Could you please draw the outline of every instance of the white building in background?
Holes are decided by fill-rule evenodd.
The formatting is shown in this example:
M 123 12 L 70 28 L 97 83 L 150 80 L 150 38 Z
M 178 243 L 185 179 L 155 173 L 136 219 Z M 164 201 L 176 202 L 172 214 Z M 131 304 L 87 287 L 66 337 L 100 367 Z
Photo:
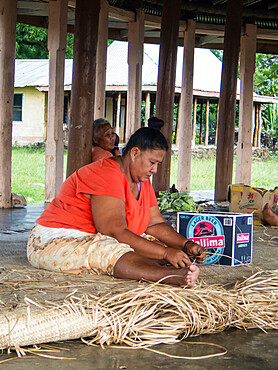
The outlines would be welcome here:
M 16 60 L 15 65 L 14 103 L 13 122 L 13 143 L 23 144 L 45 141 L 47 133 L 48 87 L 49 79 L 48 60 Z M 127 60 L 128 46 L 127 42 L 115 41 L 108 47 L 107 60 L 106 85 L 106 117 L 115 127 L 117 113 L 120 118 L 120 139 L 124 141 L 125 127 L 126 99 L 128 80 L 128 67 Z M 222 64 L 209 49 L 197 49 L 196 47 L 194 61 L 193 96 L 200 102 L 205 102 L 209 99 L 210 103 L 217 103 L 219 98 Z M 142 100 L 146 100 L 147 95 L 150 99 L 151 115 L 155 100 L 158 71 L 159 45 L 153 44 L 144 44 L 144 59 L 142 75 Z M 70 99 L 72 79 L 72 70 L 73 60 L 67 59 L 65 63 L 64 92 L 64 110 L 63 125 L 66 133 L 70 115 Z M 176 75 L 176 103 L 178 104 L 181 88 L 183 56 L 183 47 L 178 47 Z M 263 103 L 278 103 L 278 99 L 254 95 L 254 102 Z M 120 96 L 121 104 L 120 112 L 117 112 L 117 100 Z M 237 90 L 239 99 L 240 86 L 238 82 Z

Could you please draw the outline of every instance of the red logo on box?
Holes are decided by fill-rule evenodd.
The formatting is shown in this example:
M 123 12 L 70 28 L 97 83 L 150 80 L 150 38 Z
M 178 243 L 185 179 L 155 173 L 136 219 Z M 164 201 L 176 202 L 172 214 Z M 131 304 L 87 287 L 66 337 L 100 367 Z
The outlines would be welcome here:
M 242 234 L 237 234 L 236 242 L 239 243 L 249 242 L 249 235 L 248 233 L 244 233 Z
M 204 247 L 205 248 L 224 248 L 225 246 L 225 242 L 224 235 L 222 236 L 215 236 L 199 237 L 189 238 L 192 240 L 196 243 Z

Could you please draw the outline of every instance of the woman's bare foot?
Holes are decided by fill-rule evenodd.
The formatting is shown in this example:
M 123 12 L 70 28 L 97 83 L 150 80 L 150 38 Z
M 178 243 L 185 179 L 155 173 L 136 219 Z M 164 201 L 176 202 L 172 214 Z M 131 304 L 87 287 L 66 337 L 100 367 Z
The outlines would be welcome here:
M 274 226 L 278 226 L 278 215 L 271 210 L 269 203 L 266 203 L 264 207 L 262 212 L 263 216 L 263 220 L 265 220 L 269 225 Z
M 199 268 L 195 265 L 193 264 L 189 266 L 189 270 L 187 276 L 187 282 L 188 286 L 193 286 L 195 283 L 198 277 L 199 273 Z
M 113 276 L 116 278 L 124 279 L 153 281 L 154 282 L 160 281 L 167 284 L 178 286 L 193 286 L 196 281 L 199 274 L 199 268 L 193 264 L 188 267 L 179 268 L 166 264 L 161 264 L 161 261 L 155 260 L 140 256 L 133 252 L 128 252 L 120 257 L 116 264 L 115 264 Z

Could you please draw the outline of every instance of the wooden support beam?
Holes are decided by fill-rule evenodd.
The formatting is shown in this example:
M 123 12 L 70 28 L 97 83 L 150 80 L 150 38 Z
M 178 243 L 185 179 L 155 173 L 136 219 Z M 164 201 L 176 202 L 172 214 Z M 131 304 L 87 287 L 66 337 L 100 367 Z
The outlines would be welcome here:
M 118 96 L 115 92 L 112 97 L 112 120 L 111 124 L 113 128 L 114 127 L 116 126 L 117 110 L 117 100 Z
M 253 78 L 255 70 L 256 50 L 256 25 L 246 24 L 244 33 L 241 39 L 240 66 L 241 86 L 240 95 L 239 118 L 239 128 L 237 150 L 236 173 L 235 179 L 236 183 L 243 183 L 251 186 L 252 145 L 252 133 L 253 123 L 252 119 L 253 101 Z
M 48 26 L 48 17 L 46 16 L 37 16 L 21 15 L 17 15 L 17 23 L 21 23 L 26 24 L 37 27 L 46 28 L 47 30 Z
M 128 29 L 128 81 L 127 104 L 127 114 L 126 137 L 126 141 L 138 129 L 141 127 L 141 112 L 142 90 L 142 69 L 143 59 L 144 37 L 144 13 L 142 10 L 138 10 L 136 14 L 136 21 L 132 22 L 129 22 Z
M 192 130 L 192 111 L 193 89 L 194 58 L 195 34 L 195 26 L 196 22 L 193 20 L 188 20 L 187 28 L 184 33 L 184 47 L 183 68 L 181 94 L 180 115 L 178 145 L 179 148 L 178 159 L 177 187 L 179 191 L 190 191 L 191 174 Z
M 200 125 L 199 140 L 199 144 L 202 144 L 203 142 L 203 137 L 202 139 L 203 135 L 203 102 L 201 102 L 200 107 Z
M 252 124 L 253 122 L 252 131 L 252 136 L 253 140 L 252 143 L 254 147 L 254 133 L 256 122 L 256 104 L 254 100 L 254 102 L 252 112 Z
M 148 120 L 150 117 L 150 92 L 146 92 L 145 105 L 145 126 L 148 126 Z
M 94 115 L 94 119 L 103 118 L 105 114 L 105 100 L 106 78 L 107 52 L 108 26 L 108 8 L 109 8 L 107 0 L 100 0 L 100 8 L 98 30 L 97 57 L 96 66 L 95 100 Z
M 121 112 L 121 94 L 119 91 L 117 99 L 117 104 L 116 121 L 116 127 L 115 125 L 116 130 L 115 131 L 117 135 L 120 135 L 120 128 Z
M 260 149 L 261 145 L 261 131 L 262 121 L 261 108 L 261 104 L 258 104 L 258 126 L 257 141 L 257 145 Z
M 206 102 L 206 111 L 205 128 L 205 134 L 204 143 L 206 147 L 208 144 L 209 128 L 209 99 L 207 99 Z
M 156 102 L 156 116 L 163 120 L 165 124 L 162 131 L 168 142 L 170 149 L 166 154 L 164 160 L 157 173 L 153 178 L 153 186 L 156 192 L 163 190 L 169 190 L 170 184 L 171 147 L 172 137 L 173 115 L 176 70 L 177 54 L 177 48 L 180 14 L 181 4 L 181 0 L 163 0 L 160 49 L 159 58 L 159 65 L 157 91 Z
M 13 112 L 14 90 L 14 64 L 15 56 L 16 34 L 17 4 L 17 0 L 0 0 L 0 83 L 0 208 L 12 208 L 11 193 L 11 168 L 12 146 L 12 132 Z
M 227 191 L 228 185 L 232 183 L 234 146 L 235 116 L 236 97 L 237 77 L 240 42 L 242 15 L 242 0 L 228 0 L 227 5 L 225 32 L 224 50 L 222 68 L 219 114 L 219 121 L 217 143 L 216 165 L 215 182 L 215 201 L 223 201 L 227 199 Z
M 135 13 L 127 10 L 122 9 L 115 7 L 109 5 L 109 18 L 119 19 L 119 20 L 127 22 L 135 22 Z
M 27 13 L 29 14 L 33 13 L 37 13 L 41 15 L 43 14 L 46 15 L 48 14 L 48 4 L 45 2 L 32 1 L 28 1 L 24 0 L 26 1 L 18 1 L 17 7 L 18 11 L 18 14 L 23 14 Z
M 156 98 L 156 94 L 155 93 L 151 93 L 150 96 L 150 117 L 153 117 L 154 115 L 154 110 Z
M 258 104 L 255 104 L 255 112 L 254 119 L 255 117 L 254 124 L 254 128 L 252 134 L 253 142 L 253 146 L 256 147 L 258 146 L 257 140 L 258 136 Z
M 121 142 L 125 142 L 126 132 L 126 105 L 127 99 L 125 96 L 124 101 L 124 103 L 122 107 L 122 117 L 121 121 L 120 136 L 119 134 Z
M 218 130 L 219 120 L 219 100 L 217 103 L 216 117 L 216 121 L 215 134 L 215 143 L 214 143 L 216 147 L 217 143 Z
M 47 134 L 45 158 L 45 202 L 51 202 L 57 194 L 63 182 L 63 160 L 64 154 L 63 131 L 63 117 L 64 95 L 64 73 L 67 27 L 67 6 L 68 0 L 49 0 L 49 22 L 48 39 L 49 61 L 49 80 L 48 103 L 48 113 Z
M 193 105 L 193 112 L 192 129 L 192 147 L 196 146 L 195 145 L 196 129 L 197 112 L 197 98 L 194 98 Z
M 96 53 L 98 34 L 98 24 L 100 0 L 76 0 L 75 25 L 74 51 L 73 66 L 72 90 L 71 103 L 71 117 L 68 154 L 67 171 L 67 176 L 71 175 L 77 169 L 87 164 L 91 163 L 92 143 L 94 112 L 95 90 L 96 60 Z
M 180 117 L 181 111 L 181 95 L 179 95 L 178 102 L 177 119 L 176 125 L 175 138 L 175 142 L 173 143 L 178 144 L 179 130 Z

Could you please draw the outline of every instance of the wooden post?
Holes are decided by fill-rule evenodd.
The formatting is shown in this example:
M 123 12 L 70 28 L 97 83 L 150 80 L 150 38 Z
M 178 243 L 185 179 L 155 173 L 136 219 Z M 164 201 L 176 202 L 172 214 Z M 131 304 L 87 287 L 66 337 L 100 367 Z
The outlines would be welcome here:
M 96 72 L 95 95 L 94 118 L 103 118 L 105 115 L 105 102 L 106 80 L 106 75 L 107 53 L 108 27 L 108 7 L 109 5 L 107 0 L 100 0 L 100 9 L 98 25 L 98 35 L 96 65 Z
M 196 146 L 195 145 L 196 128 L 197 111 L 197 98 L 194 98 L 193 105 L 193 113 L 192 130 L 192 147 Z
M 252 136 L 253 140 L 252 143 L 254 147 L 254 134 L 256 122 L 256 103 L 253 104 L 252 113 L 252 123 L 253 121 L 252 130 Z
M 16 34 L 17 4 L 17 0 L 0 0 L 0 103 L 1 101 L 0 108 L 0 208 L 12 208 L 11 193 L 11 168 L 12 146 L 12 132 L 13 112 L 14 90 L 14 64 L 15 56 Z
M 180 122 L 181 108 L 181 95 L 179 95 L 178 100 L 179 98 L 178 103 L 177 120 L 176 124 L 175 139 L 175 144 L 178 144 L 179 131 L 180 127 L 179 129 Z
M 120 127 L 121 111 L 121 92 L 118 93 L 117 101 L 117 105 L 116 120 L 116 134 L 119 135 L 120 133 Z
M 141 127 L 141 117 L 142 85 L 142 69 L 143 59 L 144 37 L 144 17 L 145 13 L 141 10 L 137 10 L 136 15 L 136 21 L 128 23 L 128 82 L 127 105 L 127 117 L 126 140 L 138 129 Z
M 150 117 L 153 117 L 154 115 L 154 109 L 156 97 L 156 94 L 154 93 L 150 93 Z
M 205 129 L 205 136 L 204 143 L 206 147 L 208 144 L 209 128 L 209 99 L 207 99 L 206 104 L 206 112 Z
M 253 134 L 253 146 L 256 147 L 257 147 L 257 141 L 258 125 L 258 106 L 259 105 L 255 104 L 255 118 Z
M 242 16 L 242 0 L 228 0 L 227 4 L 226 19 L 224 42 L 224 50 L 222 68 L 219 114 L 219 121 L 217 142 L 216 161 L 215 186 L 215 201 L 223 201 L 227 199 L 227 190 L 228 186 L 232 181 L 233 167 L 234 145 L 235 117 L 236 96 L 237 78 L 239 52 Z
M 181 94 L 180 111 L 179 133 L 178 148 L 179 146 L 178 163 L 177 187 L 179 191 L 190 191 L 192 146 L 192 111 L 193 89 L 194 54 L 195 38 L 195 21 L 190 19 L 191 20 L 187 20 L 187 27 L 184 33 L 184 49 L 183 68 Z
M 202 144 L 203 140 L 202 139 L 203 134 L 202 136 L 203 126 L 203 102 L 201 102 L 200 109 L 200 127 L 199 140 L 199 144 Z
M 162 18 L 160 42 L 159 65 L 156 104 L 156 116 L 163 120 L 165 124 L 162 131 L 166 138 L 170 147 L 168 152 L 165 156 L 164 160 L 157 173 L 153 178 L 153 186 L 156 192 L 163 190 L 169 190 L 170 182 L 171 149 L 172 136 L 173 116 L 176 70 L 177 52 L 177 48 L 179 25 L 181 4 L 181 0 L 163 0 Z
M 145 126 L 148 126 L 148 120 L 150 117 L 150 92 L 146 92 L 145 105 Z
M 49 80 L 48 103 L 48 112 L 47 135 L 45 157 L 45 202 L 51 202 L 57 194 L 63 182 L 63 164 L 64 154 L 63 131 L 63 117 L 64 95 L 64 73 L 67 27 L 67 10 L 68 0 L 49 0 L 49 7 L 48 43 L 49 57 Z
M 110 93 L 108 97 L 107 95 L 106 104 L 106 114 L 105 116 L 106 118 L 111 124 L 113 127 L 112 122 L 113 124 L 113 95 L 112 97 Z
M 87 164 L 91 163 L 92 147 L 92 141 L 94 114 L 95 90 L 96 58 L 96 52 L 98 33 L 99 0 L 76 0 L 74 50 L 72 87 L 71 110 L 71 120 L 69 138 L 68 158 L 67 167 L 67 176 L 71 175 L 77 169 Z
M 117 107 L 118 99 L 118 95 L 119 94 L 115 93 L 113 95 L 113 103 L 112 105 L 113 109 L 112 118 L 113 116 L 111 124 L 114 128 L 116 127 L 117 113 Z
M 216 117 L 216 121 L 215 134 L 215 146 L 217 146 L 217 139 L 218 133 L 219 117 L 219 100 L 217 103 Z
M 246 24 L 244 34 L 241 40 L 240 66 L 241 84 L 240 98 L 239 117 L 239 128 L 237 150 L 236 173 L 235 179 L 236 183 L 242 183 L 250 185 L 251 183 L 252 148 L 252 130 L 253 124 L 252 120 L 253 98 L 253 77 L 255 70 L 256 48 L 256 37 L 257 29 L 256 25 Z
M 68 105 L 67 110 L 68 108 L 68 126 L 69 128 L 70 120 L 70 113 L 71 99 L 71 93 L 69 93 Z
M 257 145 L 260 149 L 261 145 L 261 125 L 262 121 L 261 117 L 262 119 L 261 112 L 261 103 L 259 103 L 258 106 L 258 126 L 257 141 Z
M 120 138 L 124 144 L 126 141 L 126 128 L 127 116 L 126 112 L 127 102 L 127 95 L 124 100 L 124 105 L 123 109 L 124 109 L 123 115 L 121 123 Z

